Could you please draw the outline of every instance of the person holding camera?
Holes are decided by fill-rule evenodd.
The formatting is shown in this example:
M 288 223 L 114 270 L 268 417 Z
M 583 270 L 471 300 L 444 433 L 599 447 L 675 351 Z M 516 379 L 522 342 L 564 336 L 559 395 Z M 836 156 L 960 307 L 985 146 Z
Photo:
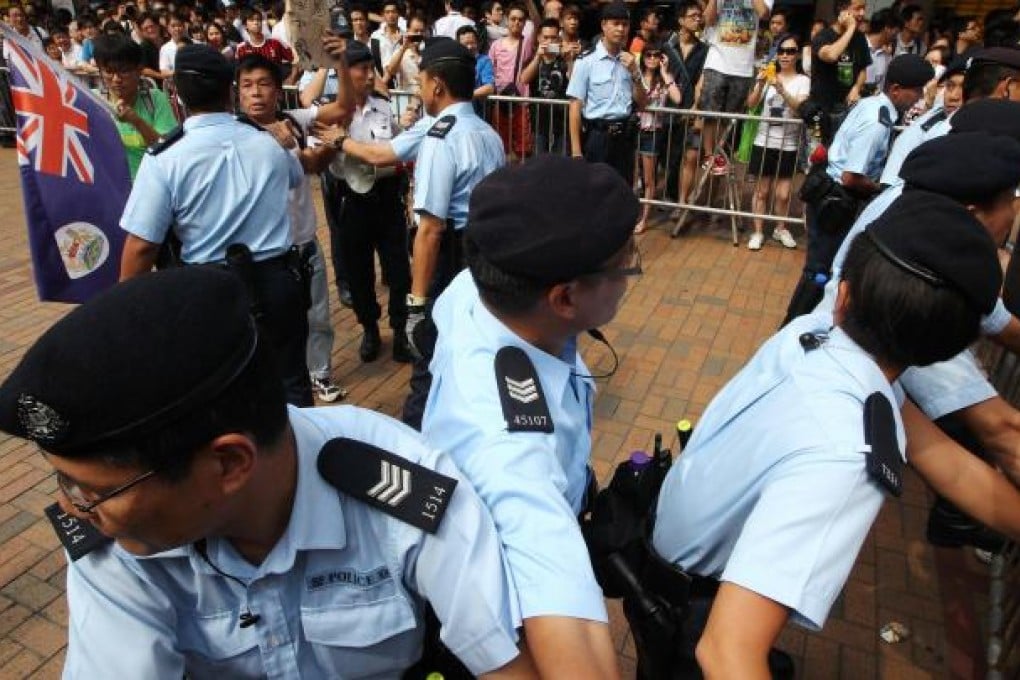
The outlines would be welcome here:
M 568 84 L 574 62 L 574 51 L 564 50 L 560 35 L 560 22 L 556 19 L 546 18 L 539 26 L 538 46 L 534 57 L 523 70 L 520 77 L 521 81 L 534 86 L 533 95 L 539 99 L 565 99 Z M 537 153 L 552 153 L 567 155 L 566 134 L 567 119 L 566 112 L 562 106 L 553 104 L 546 106 L 539 104 L 536 108 L 536 126 L 535 149 Z

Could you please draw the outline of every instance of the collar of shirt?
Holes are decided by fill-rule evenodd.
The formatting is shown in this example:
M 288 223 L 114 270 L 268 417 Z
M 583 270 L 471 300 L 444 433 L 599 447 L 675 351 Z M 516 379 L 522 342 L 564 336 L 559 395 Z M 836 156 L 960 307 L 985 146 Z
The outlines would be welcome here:
M 226 112 L 218 113 L 206 113 L 189 116 L 183 123 L 184 130 L 189 131 L 204 127 L 208 127 L 218 125 L 224 125 L 236 122 L 234 115 Z
M 469 310 L 481 337 L 486 337 L 485 347 L 517 346 L 524 350 L 533 363 L 544 387 L 552 391 L 556 399 L 562 398 L 575 375 L 581 378 L 584 382 L 591 383 L 591 378 L 583 377 L 590 373 L 577 352 L 577 338 L 573 338 L 565 345 L 561 358 L 551 355 L 521 338 L 499 320 L 485 305 L 478 296 Z
M 604 39 L 599 39 L 593 51 L 593 55 L 596 60 L 605 59 L 613 60 L 618 62 L 623 51 L 623 49 L 615 55 L 610 55 L 604 44 Z
M 298 550 L 341 549 L 346 546 L 346 532 L 339 492 L 319 475 L 317 465 L 319 450 L 309 450 L 316 438 L 315 426 L 296 407 L 288 406 L 289 420 L 294 432 L 297 461 L 297 477 L 293 505 L 286 529 L 261 564 L 257 567 L 244 560 L 228 541 L 221 538 L 212 538 L 207 540 L 207 553 L 210 561 L 223 571 L 243 580 L 252 580 L 270 574 L 284 574 L 293 567 Z M 213 574 L 217 572 L 189 546 L 151 556 L 155 558 L 191 554 L 191 562 L 198 572 Z
M 437 114 L 434 119 L 438 120 L 449 115 L 458 116 L 469 113 L 474 114 L 473 103 L 469 101 L 467 102 L 455 102 L 449 105 Z

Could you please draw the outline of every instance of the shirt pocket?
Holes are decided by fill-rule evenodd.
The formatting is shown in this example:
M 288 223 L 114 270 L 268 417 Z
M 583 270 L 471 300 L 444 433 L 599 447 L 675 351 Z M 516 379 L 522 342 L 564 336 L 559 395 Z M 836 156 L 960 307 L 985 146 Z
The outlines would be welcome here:
M 590 95 L 592 102 L 599 103 L 606 103 L 610 102 L 613 94 L 613 82 L 611 70 L 600 71 L 598 72 L 593 72 L 590 81 Z
M 180 643 L 188 677 L 197 680 L 206 678 L 221 680 L 225 677 L 236 678 L 260 678 L 265 677 L 258 645 L 258 637 L 253 629 L 245 630 L 238 628 L 238 613 L 231 610 L 205 615 L 200 615 L 193 619 L 191 625 L 182 631 Z
M 301 623 L 305 637 L 312 649 L 320 669 L 329 675 L 343 673 L 344 677 L 397 677 L 420 657 L 423 634 L 411 604 L 401 593 L 377 600 L 361 599 L 355 602 L 340 602 L 315 608 L 301 608 Z

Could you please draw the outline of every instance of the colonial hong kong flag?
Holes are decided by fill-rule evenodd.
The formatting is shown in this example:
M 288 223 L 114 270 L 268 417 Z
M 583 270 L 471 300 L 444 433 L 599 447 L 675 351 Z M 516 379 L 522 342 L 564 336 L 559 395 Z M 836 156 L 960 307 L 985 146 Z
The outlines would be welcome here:
M 1 25 L 9 59 L 12 96 L 17 119 L 17 151 L 34 273 L 39 297 L 43 300 L 82 303 L 118 280 L 123 234 L 118 223 L 131 187 L 126 156 L 111 112 L 105 103 L 23 37 Z

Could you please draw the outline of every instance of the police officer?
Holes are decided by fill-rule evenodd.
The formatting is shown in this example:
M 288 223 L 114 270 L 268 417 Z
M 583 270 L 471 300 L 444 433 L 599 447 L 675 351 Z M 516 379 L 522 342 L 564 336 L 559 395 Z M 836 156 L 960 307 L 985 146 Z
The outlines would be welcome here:
M 363 194 L 353 190 L 344 182 L 337 237 L 347 267 L 354 312 L 365 332 L 358 352 L 362 362 L 369 362 L 377 359 L 381 344 L 378 322 L 381 310 L 375 295 L 374 257 L 377 249 L 383 271 L 387 274 L 389 290 L 389 323 L 394 332 L 393 359 L 402 362 L 410 362 L 412 357 L 405 332 L 406 314 L 406 299 L 410 286 L 410 273 L 407 255 L 407 230 L 403 198 L 406 177 L 395 174 L 377 177 L 371 188 Z M 393 114 L 388 100 L 374 93 L 374 75 L 371 50 L 360 43 L 352 41 L 345 52 L 353 89 L 354 107 L 349 118 L 348 133 L 352 139 L 363 142 L 388 141 L 393 137 Z
M 919 189 L 903 195 L 852 244 L 845 263 L 834 318 L 827 314 L 801 316 L 773 337 L 710 403 L 683 455 L 670 471 L 660 493 L 652 539 L 654 569 L 647 572 L 646 587 L 674 607 L 691 607 L 675 664 L 688 663 L 695 644 L 699 669 L 710 677 L 762 677 L 770 649 L 788 619 L 809 629 L 821 629 L 886 495 L 900 495 L 903 463 L 906 459 L 927 482 L 1011 536 L 1020 536 L 1020 495 L 1001 475 L 959 447 L 941 441 L 892 383 L 905 367 L 948 359 L 978 337 L 980 315 L 993 308 L 1001 282 L 994 241 L 962 204 Z M 690 584 L 691 602 L 683 602 L 676 584 Z M 658 650 L 643 650 L 646 659 Z
M 49 510 L 71 559 L 66 579 L 70 618 L 65 678 L 277 677 L 281 678 L 398 677 L 421 654 L 423 603 L 430 603 L 442 625 L 444 639 L 476 675 L 498 677 L 525 664 L 516 647 L 516 608 L 495 529 L 483 504 L 446 455 L 426 445 L 415 432 L 384 416 L 348 406 L 315 410 L 287 407 L 268 346 L 259 339 L 240 280 L 212 267 L 166 270 L 125 282 L 75 310 L 43 334 L 0 388 L 0 430 L 37 442 L 57 473 L 61 505 Z
M 577 519 L 584 510 L 591 477 L 589 468 L 594 381 L 578 352 L 577 334 L 609 322 L 614 317 L 630 276 L 641 272 L 631 232 L 640 207 L 629 185 L 604 164 L 581 164 L 556 155 L 541 155 L 521 165 L 496 171 L 479 184 L 472 195 L 464 244 L 469 271 L 460 273 L 435 303 L 434 318 L 439 334 L 431 366 L 433 380 L 421 430 L 431 444 L 450 453 L 493 513 L 518 591 L 528 646 L 541 674 L 548 677 L 602 677 L 611 674 L 615 661 L 601 590 L 595 580 Z M 572 644 L 553 646 L 553 639 L 573 640 Z
M 815 167 L 806 179 L 800 194 L 805 201 L 808 242 L 805 265 L 801 279 L 791 298 L 784 323 L 801 314 L 810 312 L 821 298 L 822 288 L 829 278 L 832 259 L 853 221 L 861 205 L 880 191 L 878 181 L 887 156 L 895 121 L 921 97 L 923 86 L 934 77 L 934 69 L 923 58 L 910 54 L 897 57 L 890 62 L 882 92 L 863 99 L 849 113 L 837 132 L 828 151 L 828 160 L 823 173 L 820 167 Z
M 630 23 L 626 3 L 615 1 L 603 6 L 601 17 L 602 35 L 593 48 L 579 56 L 574 65 L 567 89 L 569 99 L 569 125 L 571 153 L 574 158 L 583 158 L 590 162 L 605 162 L 612 166 L 629 184 L 633 178 L 636 136 L 636 126 L 632 124 L 632 114 L 646 106 L 647 97 L 637 61 L 626 49 Z
M 300 257 L 293 245 L 288 212 L 287 191 L 300 186 L 304 174 L 299 162 L 258 126 L 230 115 L 233 68 L 217 50 L 201 44 L 183 46 L 176 56 L 175 79 L 178 95 L 190 114 L 185 123 L 161 143 L 151 148 L 141 165 L 120 222 L 127 233 L 121 261 L 121 280 L 147 273 L 155 262 L 161 245 L 171 232 L 181 243 L 180 257 L 184 264 L 226 264 L 230 254 L 231 268 L 244 279 L 266 339 L 275 348 L 289 401 L 303 406 L 313 403 L 305 357 L 307 337 L 307 285 Z
M 414 239 L 411 291 L 407 297 L 408 319 L 406 329 L 408 340 L 422 358 L 415 361 L 410 384 L 411 390 L 404 407 L 403 421 L 419 429 L 429 383 L 428 364 L 433 340 L 425 322 L 434 299 L 463 267 L 460 234 L 466 222 L 469 194 L 480 180 L 505 163 L 505 154 L 499 137 L 489 125 L 475 114 L 471 103 L 474 87 L 474 58 L 468 50 L 452 39 L 436 38 L 425 47 L 420 64 L 420 91 L 426 113 L 436 119 L 421 143 L 415 167 L 413 209 L 419 221 Z M 343 137 L 338 143 L 345 148 Z

